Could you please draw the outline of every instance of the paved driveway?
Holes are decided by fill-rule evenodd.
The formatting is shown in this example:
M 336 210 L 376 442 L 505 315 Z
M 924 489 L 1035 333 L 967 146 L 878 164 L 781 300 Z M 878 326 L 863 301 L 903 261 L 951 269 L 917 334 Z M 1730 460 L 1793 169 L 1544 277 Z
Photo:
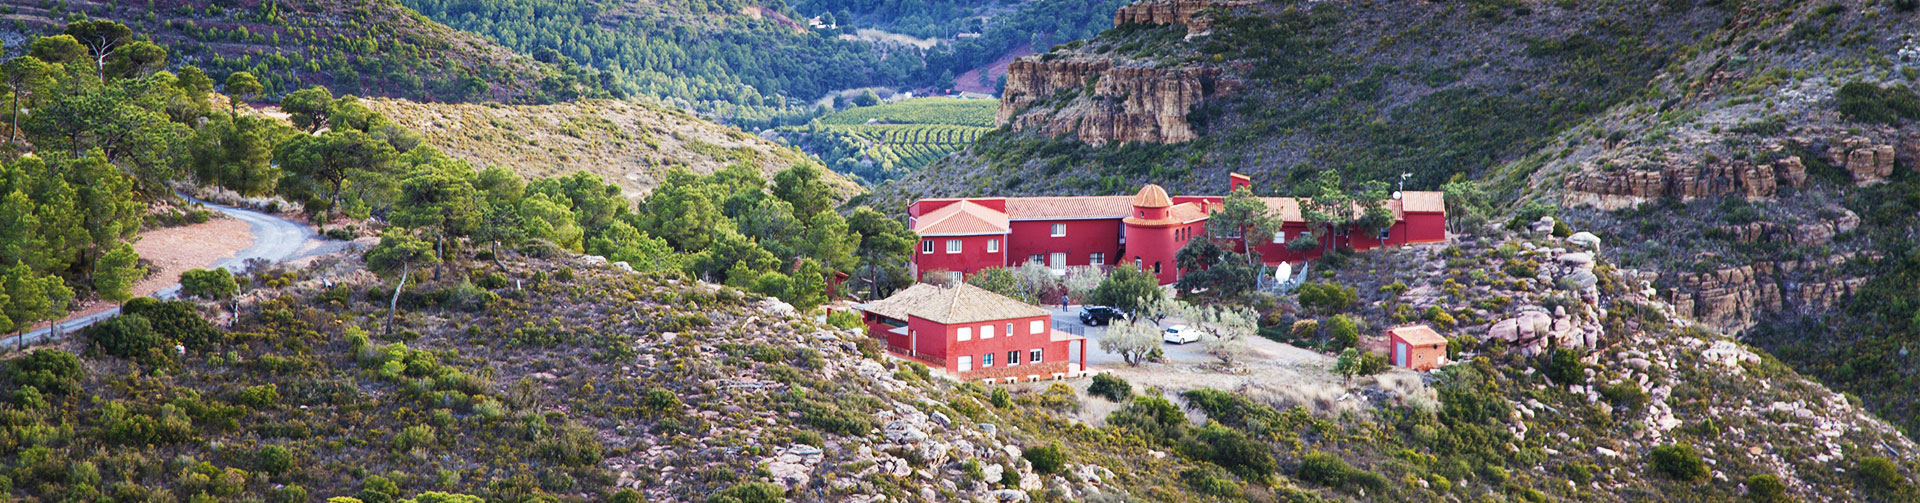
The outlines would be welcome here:
M 1072 305 L 1063 310 L 1057 305 L 1047 308 L 1052 315 L 1054 326 L 1058 329 L 1077 333 L 1088 338 L 1087 359 L 1086 365 L 1090 368 L 1110 368 L 1127 365 L 1125 361 L 1120 355 L 1101 350 L 1097 342 L 1105 335 L 1106 326 L 1088 326 L 1082 323 L 1078 317 L 1083 306 Z M 1161 348 L 1167 363 L 1192 364 L 1203 363 L 1214 358 L 1206 353 L 1202 343 L 1195 342 L 1184 344 L 1162 344 Z M 1161 326 L 1165 327 L 1182 323 L 1181 320 L 1170 318 L 1162 321 Z

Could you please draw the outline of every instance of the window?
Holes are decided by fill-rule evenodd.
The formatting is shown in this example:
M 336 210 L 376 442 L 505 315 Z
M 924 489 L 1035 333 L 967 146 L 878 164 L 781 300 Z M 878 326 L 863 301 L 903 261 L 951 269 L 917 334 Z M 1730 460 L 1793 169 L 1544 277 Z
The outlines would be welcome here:
M 1029 353 L 1029 363 L 1036 364 L 1042 362 L 1043 349 L 1032 349 Z
M 972 332 L 970 327 L 962 327 L 957 330 L 956 340 L 961 341 L 968 341 L 972 339 Z
M 961 240 L 955 239 L 946 240 L 946 253 L 951 254 L 961 253 L 962 248 L 962 244 Z
M 963 273 L 956 271 L 949 271 L 950 282 L 957 284 L 963 282 Z
M 1005 324 L 1005 334 L 1010 337 L 1014 335 L 1013 323 L 1010 322 Z
M 991 253 L 995 253 L 999 252 L 999 239 L 989 239 L 987 243 L 987 252 Z
M 1020 351 L 1018 350 L 1008 351 L 1007 360 L 1007 365 L 1011 366 L 1014 365 L 1018 365 L 1020 362 Z
M 1349 232 L 1349 229 L 1345 227 L 1336 228 L 1335 236 L 1342 237 L 1348 236 Z
M 1159 275 L 1162 271 L 1162 262 L 1156 261 L 1153 265 L 1153 270 L 1154 274 Z
M 1030 334 L 1044 334 L 1046 328 L 1044 320 L 1035 320 L 1030 323 Z
M 1060 252 L 1055 252 L 1050 254 L 1050 267 L 1057 269 L 1062 269 L 1066 267 L 1066 253 Z
M 983 325 L 981 328 L 981 339 L 990 339 L 995 337 L 995 327 L 992 325 Z
M 966 372 L 972 370 L 972 357 L 968 356 L 960 356 L 958 362 L 958 372 Z
M 1051 237 L 1064 237 L 1066 234 L 1066 225 L 1064 224 L 1057 223 L 1051 225 Z
M 1272 238 L 1272 244 L 1284 244 L 1286 241 L 1286 231 L 1276 231 Z
M 985 368 L 993 366 L 994 357 L 994 353 L 984 353 L 981 358 L 981 367 Z
M 1089 254 L 1089 265 L 1098 266 L 1104 265 L 1105 257 L 1103 252 L 1093 252 Z
M 1390 239 L 1391 231 L 1391 227 L 1386 227 L 1379 230 L 1378 240 L 1385 241 Z
M 1028 263 L 1043 263 L 1043 255 L 1036 253 L 1034 254 L 1030 254 L 1028 258 Z
M 922 247 L 922 253 L 926 254 L 930 254 L 934 252 L 935 245 L 934 240 L 929 239 L 923 241 Z

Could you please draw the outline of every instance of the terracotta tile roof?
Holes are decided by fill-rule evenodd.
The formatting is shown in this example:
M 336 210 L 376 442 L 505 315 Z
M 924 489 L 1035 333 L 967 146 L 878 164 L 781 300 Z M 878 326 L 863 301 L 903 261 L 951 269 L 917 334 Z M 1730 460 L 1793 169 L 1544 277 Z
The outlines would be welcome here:
M 1124 218 L 1132 211 L 1131 196 L 1086 196 L 1082 197 L 1020 197 L 1007 199 L 1007 213 L 1010 219 L 1017 220 L 1094 218 Z
M 913 231 L 923 236 L 988 234 L 1009 232 L 1008 214 L 968 201 L 961 201 L 943 207 L 918 218 Z
M 1133 198 L 1131 204 L 1132 206 L 1144 208 L 1161 208 L 1173 206 L 1172 200 L 1163 188 L 1155 184 L 1148 184 L 1141 189 Z
M 1299 202 L 1295 198 L 1277 197 L 1263 197 L 1259 198 L 1277 217 L 1286 222 L 1305 222 Z
M 1397 336 L 1411 345 L 1417 346 L 1438 345 L 1443 346 L 1448 342 L 1427 325 L 1415 325 L 1394 328 L 1389 331 L 1393 335 Z
M 1044 309 L 964 283 L 949 287 L 919 283 L 882 300 L 855 306 L 858 309 L 896 320 L 906 320 L 911 315 L 943 324 L 968 323 L 1050 315 Z
M 1444 212 L 1444 198 L 1442 192 L 1428 191 L 1406 191 L 1401 194 L 1404 211 L 1415 212 Z
M 1196 221 L 1208 218 L 1208 212 L 1198 204 L 1190 203 L 1182 203 L 1171 208 L 1170 215 L 1171 219 L 1180 223 L 1184 223 Z

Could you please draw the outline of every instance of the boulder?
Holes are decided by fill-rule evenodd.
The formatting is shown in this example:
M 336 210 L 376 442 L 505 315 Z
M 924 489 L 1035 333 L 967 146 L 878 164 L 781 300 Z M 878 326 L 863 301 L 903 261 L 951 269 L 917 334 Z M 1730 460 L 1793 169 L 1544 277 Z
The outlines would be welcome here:
M 1577 247 L 1588 249 L 1598 249 L 1601 244 L 1601 240 L 1594 234 L 1584 231 L 1580 231 L 1566 238 L 1568 243 Z

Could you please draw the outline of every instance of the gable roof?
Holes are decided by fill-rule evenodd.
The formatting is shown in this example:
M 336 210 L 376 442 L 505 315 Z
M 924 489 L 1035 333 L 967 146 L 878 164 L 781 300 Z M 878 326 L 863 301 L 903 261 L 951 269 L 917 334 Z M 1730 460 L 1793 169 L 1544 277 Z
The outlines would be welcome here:
M 1007 214 L 1011 220 L 1125 218 L 1132 211 L 1131 196 L 1084 196 L 1080 197 L 1066 196 L 1064 197 L 1016 197 L 1007 199 Z
M 1298 199 L 1287 197 L 1262 197 L 1259 198 L 1276 217 L 1286 222 L 1300 222 L 1304 221 Z
M 961 201 L 943 207 L 918 218 L 912 231 L 923 236 L 954 235 L 1001 234 L 1009 233 L 1008 214 L 968 201 Z
M 1445 208 L 1443 193 L 1434 191 L 1404 191 L 1401 199 L 1404 211 L 1409 212 L 1443 212 Z
M 1048 316 L 1049 312 L 1044 309 L 964 283 L 949 287 L 920 283 L 896 293 L 888 298 L 854 307 L 862 310 L 897 320 L 905 320 L 913 316 L 944 324 L 969 323 L 1041 316 Z
M 1445 346 L 1447 341 L 1427 325 L 1414 325 L 1394 328 L 1388 332 L 1414 346 L 1440 345 Z

